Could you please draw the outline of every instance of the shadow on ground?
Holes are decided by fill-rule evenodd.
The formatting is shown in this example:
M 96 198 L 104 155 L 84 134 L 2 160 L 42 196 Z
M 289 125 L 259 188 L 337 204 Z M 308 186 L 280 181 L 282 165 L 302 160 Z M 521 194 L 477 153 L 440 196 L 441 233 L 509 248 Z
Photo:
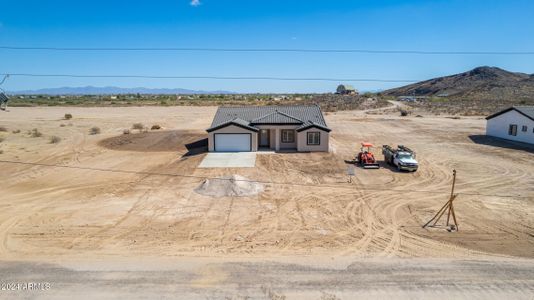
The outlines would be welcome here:
M 525 151 L 530 153 L 534 153 L 534 146 L 526 143 L 511 141 L 485 135 L 470 135 L 469 137 L 474 143 L 478 144 L 491 146 L 495 147 L 502 148 Z
M 191 143 L 185 145 L 187 152 L 181 157 L 187 157 L 196 155 L 208 152 L 208 139 L 204 138 Z

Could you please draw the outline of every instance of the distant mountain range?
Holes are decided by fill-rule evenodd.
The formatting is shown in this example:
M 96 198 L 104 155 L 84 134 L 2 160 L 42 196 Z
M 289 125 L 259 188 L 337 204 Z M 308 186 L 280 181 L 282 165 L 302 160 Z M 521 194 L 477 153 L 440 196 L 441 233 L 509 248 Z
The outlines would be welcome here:
M 14 95 L 105 95 L 128 94 L 235 94 L 234 92 L 226 91 L 211 91 L 193 90 L 177 88 L 172 89 L 164 88 L 146 88 L 142 87 L 128 88 L 112 87 L 114 86 L 102 87 L 87 86 L 85 87 L 71 87 L 49 88 L 33 90 L 10 91 L 7 93 Z
M 511 72 L 495 67 L 482 66 L 467 72 L 443 77 L 436 78 L 397 88 L 386 90 L 381 94 L 393 96 L 435 96 L 446 97 L 456 99 L 483 100 L 494 100 L 506 102 L 514 102 L 534 99 L 534 74 L 530 74 Z

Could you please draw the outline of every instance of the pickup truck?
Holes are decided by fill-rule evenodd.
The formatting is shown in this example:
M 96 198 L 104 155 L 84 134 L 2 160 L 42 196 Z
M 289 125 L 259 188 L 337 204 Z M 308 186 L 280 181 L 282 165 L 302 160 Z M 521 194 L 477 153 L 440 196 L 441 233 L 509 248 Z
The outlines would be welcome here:
M 401 171 L 404 170 L 414 172 L 418 169 L 418 163 L 415 158 L 416 154 L 409 148 L 402 145 L 399 145 L 397 149 L 395 149 L 388 145 L 383 145 L 382 152 L 384 156 L 384 159 L 387 163 L 397 167 L 397 170 Z

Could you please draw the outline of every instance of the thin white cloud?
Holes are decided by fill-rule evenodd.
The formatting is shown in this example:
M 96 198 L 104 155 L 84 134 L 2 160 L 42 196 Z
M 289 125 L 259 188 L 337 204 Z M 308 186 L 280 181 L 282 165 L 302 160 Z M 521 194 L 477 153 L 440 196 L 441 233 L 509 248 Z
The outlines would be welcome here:
M 200 0 L 191 0 L 190 5 L 194 7 L 200 6 L 201 4 Z

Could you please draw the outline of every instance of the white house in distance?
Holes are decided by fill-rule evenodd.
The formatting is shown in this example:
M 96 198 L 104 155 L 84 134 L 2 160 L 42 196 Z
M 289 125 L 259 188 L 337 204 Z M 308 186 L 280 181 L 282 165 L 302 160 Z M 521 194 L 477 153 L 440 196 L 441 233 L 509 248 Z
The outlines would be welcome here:
M 486 135 L 505 139 L 515 141 L 527 143 L 534 145 L 534 106 L 514 106 L 489 116 L 485 119 L 487 120 Z

